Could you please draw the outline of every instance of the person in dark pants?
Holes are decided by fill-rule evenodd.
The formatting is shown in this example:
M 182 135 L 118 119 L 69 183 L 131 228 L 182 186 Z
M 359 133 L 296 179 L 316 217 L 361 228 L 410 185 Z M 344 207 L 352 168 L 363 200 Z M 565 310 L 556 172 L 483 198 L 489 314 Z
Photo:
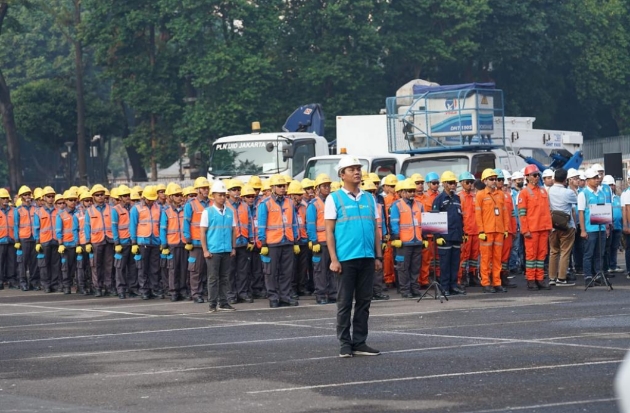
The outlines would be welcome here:
M 55 228 L 56 238 L 59 243 L 59 247 L 58 251 L 62 258 L 61 260 L 62 280 L 64 294 L 70 294 L 74 275 L 76 270 L 76 248 L 79 244 L 79 222 L 75 215 L 77 211 L 76 206 L 78 199 L 78 194 L 72 190 L 67 190 L 64 194 L 64 198 L 66 202 L 66 208 L 58 213 L 56 219 Z
M 590 284 L 593 277 L 599 272 L 603 271 L 603 259 L 606 230 L 606 225 L 597 224 L 592 222 L 590 218 L 590 210 L 593 205 L 604 205 L 606 200 L 605 192 L 599 188 L 599 177 L 596 170 L 589 169 L 585 173 L 587 180 L 587 185 L 583 191 L 578 195 L 578 207 L 581 230 L 581 236 L 584 241 L 584 255 L 583 260 L 584 280 L 586 287 Z
M 305 192 L 298 180 L 290 182 L 287 192 L 292 199 L 294 206 L 297 220 L 298 232 L 298 244 L 300 247 L 300 253 L 295 256 L 291 289 L 291 298 L 296 299 L 300 296 L 304 296 L 306 289 L 306 283 L 308 275 L 308 259 L 309 253 L 308 242 L 308 238 L 306 230 L 306 220 L 307 202 L 302 198 Z
M 226 185 L 228 198 L 225 204 L 233 213 L 235 217 L 237 226 L 236 228 L 237 236 L 235 245 L 236 253 L 232 260 L 230 276 L 228 282 L 228 301 L 230 304 L 243 303 L 253 303 L 253 299 L 251 291 L 251 276 L 250 267 L 251 251 L 250 247 L 253 233 L 247 203 L 242 199 L 241 194 L 244 184 L 243 182 L 237 179 L 226 180 Z
M 178 185 L 170 182 L 166 189 L 166 194 L 170 200 L 170 205 L 162 210 L 160 221 L 160 239 L 162 255 L 166 256 L 168 275 L 168 288 L 172 302 L 181 300 L 185 298 L 187 294 L 187 284 L 186 280 L 188 264 L 187 260 L 188 254 L 184 247 L 183 236 L 184 209 L 183 206 L 183 189 Z
M 373 181 L 364 179 L 361 185 L 362 190 L 371 194 L 374 196 L 376 203 L 376 207 L 378 211 L 377 226 L 381 243 L 381 249 L 384 253 L 387 247 L 387 243 L 384 238 L 388 235 L 387 225 L 384 225 L 385 212 L 383 203 L 379 202 L 378 198 L 376 195 L 377 188 Z M 384 293 L 384 275 L 382 270 L 378 271 L 375 271 L 372 300 L 389 300 L 390 296 Z
M 448 232 L 445 234 L 436 234 L 436 242 L 438 251 L 440 267 L 440 283 L 444 291 L 444 295 L 449 295 L 466 294 L 465 290 L 459 288 L 457 281 L 459 267 L 461 247 L 463 239 L 463 221 L 462 208 L 459 196 L 455 192 L 457 185 L 457 176 L 451 171 L 446 171 L 442 173 L 440 180 L 444 189 L 433 202 L 432 210 L 438 212 L 447 212 Z
M 16 277 L 16 268 L 15 263 L 16 251 L 14 247 L 14 241 L 15 209 L 9 205 L 10 195 L 6 189 L 0 187 L 0 290 L 4 288 L 4 283 L 8 284 L 10 288 L 17 289 L 18 285 Z
M 113 208 L 117 211 L 117 216 L 112 223 L 114 235 L 115 251 L 115 270 L 116 290 L 120 299 L 124 299 L 137 296 L 137 270 L 134 256 L 131 252 L 132 245 L 130 231 L 130 211 L 132 206 L 131 191 L 126 185 L 121 185 L 118 189 L 119 203 Z
M 33 229 L 36 244 L 35 249 L 38 254 L 37 258 L 41 282 L 42 287 L 46 293 L 56 292 L 61 290 L 60 264 L 60 256 L 58 250 L 58 243 L 56 239 L 54 230 L 58 211 L 55 202 L 56 193 L 52 187 L 48 186 L 42 190 L 44 202 L 43 206 L 37 209 L 33 222 Z
M 213 206 L 207 208 L 203 211 L 200 222 L 202 250 L 207 263 L 208 272 L 209 314 L 218 311 L 232 311 L 236 310 L 227 302 L 228 281 L 233 259 L 236 255 L 237 223 L 233 209 L 226 207 L 226 188 L 222 181 L 215 181 L 212 187 Z
M 337 165 L 337 172 L 343 183 L 343 187 L 329 196 L 325 204 L 325 218 L 327 246 L 331 257 L 330 270 L 337 274 L 338 287 L 337 300 L 337 336 L 340 343 L 340 357 L 347 358 L 356 355 L 374 356 L 379 355 L 379 351 L 367 345 L 369 311 L 373 290 L 374 273 L 382 269 L 382 254 L 377 224 L 378 210 L 373 196 L 360 190 L 361 176 L 361 163 L 356 157 L 344 156 Z M 354 317 L 351 319 L 353 300 L 355 300 Z

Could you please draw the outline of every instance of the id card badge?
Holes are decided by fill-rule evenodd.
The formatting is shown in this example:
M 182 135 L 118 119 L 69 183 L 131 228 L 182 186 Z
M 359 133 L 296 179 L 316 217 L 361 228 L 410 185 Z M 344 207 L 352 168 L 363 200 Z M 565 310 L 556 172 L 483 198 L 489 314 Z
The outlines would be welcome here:
M 284 224 L 287 224 L 288 222 L 287 217 L 286 215 L 282 215 L 282 219 Z
M 500 208 L 496 207 L 495 206 L 494 211 L 495 216 L 499 216 L 499 209 Z
M 415 226 L 419 226 L 417 218 L 414 215 L 413 220 L 413 225 Z
M 302 217 L 300 216 L 298 216 L 298 221 L 299 225 L 303 225 Z

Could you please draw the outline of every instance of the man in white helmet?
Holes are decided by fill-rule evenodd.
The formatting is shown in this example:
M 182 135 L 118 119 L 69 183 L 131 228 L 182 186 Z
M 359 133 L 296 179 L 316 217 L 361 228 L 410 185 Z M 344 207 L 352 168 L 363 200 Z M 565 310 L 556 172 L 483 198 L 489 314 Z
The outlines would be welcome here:
M 610 248 L 608 249 L 609 259 L 609 277 L 615 277 L 614 273 L 620 273 L 625 271 L 617 265 L 617 259 L 619 247 L 621 243 L 621 239 L 623 226 L 623 214 L 620 197 L 616 192 L 616 183 L 614 179 L 611 175 L 605 175 L 601 183 L 609 186 L 611 191 L 611 200 L 613 216 L 612 230 L 610 232 Z

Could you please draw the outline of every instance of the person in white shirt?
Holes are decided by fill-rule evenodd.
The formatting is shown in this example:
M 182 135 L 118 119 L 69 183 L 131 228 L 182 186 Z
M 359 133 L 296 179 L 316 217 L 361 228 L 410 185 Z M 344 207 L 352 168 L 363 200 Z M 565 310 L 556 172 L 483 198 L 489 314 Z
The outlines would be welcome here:
M 626 264 L 627 278 L 630 279 L 630 169 L 627 173 L 627 181 L 629 185 L 627 189 L 621 194 L 622 219 L 623 225 L 622 233 L 625 240 L 625 258 Z

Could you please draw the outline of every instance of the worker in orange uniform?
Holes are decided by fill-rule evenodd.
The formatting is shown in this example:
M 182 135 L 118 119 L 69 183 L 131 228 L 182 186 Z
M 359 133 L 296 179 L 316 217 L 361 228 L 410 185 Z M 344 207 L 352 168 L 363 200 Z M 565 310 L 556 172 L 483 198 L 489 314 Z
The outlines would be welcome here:
M 168 276 L 168 288 L 171 301 L 175 302 L 187 298 L 188 253 L 184 247 L 183 225 L 184 221 L 184 206 L 183 189 L 177 184 L 173 183 L 169 183 L 166 188 L 165 193 L 169 197 L 168 207 L 162 210 L 160 218 L 160 240 L 162 253 L 166 253 Z
M 492 168 L 488 168 L 483 171 L 481 178 L 486 187 L 476 193 L 476 200 L 475 212 L 477 227 L 479 231 L 478 237 L 480 241 L 481 265 L 481 282 L 484 293 L 508 292 L 501 284 L 501 261 L 503 249 L 503 242 L 508 235 L 509 222 L 507 212 L 504 203 L 504 194 L 497 189 L 497 174 Z
M 389 211 L 391 206 L 398 198 L 395 192 L 395 185 L 399 182 L 395 174 L 389 174 L 383 178 L 381 186 L 383 190 L 383 200 L 386 214 L 385 221 L 386 225 L 389 226 Z M 392 249 L 390 243 L 383 253 L 383 275 L 385 284 L 389 285 L 393 285 L 396 281 L 393 248 Z
M 117 216 L 112 220 L 115 248 L 114 262 L 115 268 L 115 284 L 119 299 L 125 299 L 128 297 L 136 297 L 138 293 L 138 274 L 135 262 L 134 256 L 131 252 L 130 213 L 132 207 L 131 196 L 131 190 L 127 185 L 122 185 L 116 190 L 119 200 L 118 204 L 113 207 L 117 211 Z
M 502 263 L 501 278 L 502 286 L 508 288 L 515 288 L 518 286 L 509 279 L 509 259 L 511 250 L 517 227 L 515 210 L 510 185 L 505 185 L 506 178 L 503 171 L 498 168 L 494 170 L 497 174 L 497 189 L 503 193 L 504 197 L 504 203 L 508 216 L 509 223 L 508 228 L 508 235 L 504 241 L 502 255 Z
M 528 165 L 524 171 L 528 185 L 520 191 L 518 197 L 518 210 L 522 234 L 524 238 L 526 269 L 525 273 L 528 290 L 551 289 L 548 283 L 544 278 L 544 264 L 548 251 L 548 240 L 552 226 L 549 199 L 547 191 L 539 186 L 540 172 L 536 165 Z
M 308 204 L 304 198 L 306 197 L 305 192 L 300 182 L 296 180 L 291 182 L 288 186 L 287 193 L 291 198 L 293 202 L 296 214 L 298 230 L 298 244 L 300 247 L 300 253 L 295 256 L 294 267 L 292 281 L 292 298 L 296 299 L 300 296 L 306 295 L 306 285 L 308 273 L 308 260 L 309 256 L 308 237 L 306 229 L 306 216 Z
M 75 215 L 77 211 L 76 206 L 78 199 L 78 194 L 73 190 L 67 190 L 64 194 L 64 198 L 66 202 L 66 208 L 58 212 L 55 224 L 55 234 L 59 244 L 58 251 L 62 258 L 61 269 L 63 289 L 64 294 L 71 294 L 71 289 L 76 268 L 76 248 L 79 242 L 79 234 L 78 221 Z
M 35 249 L 38 254 L 37 259 L 40 272 L 41 285 L 45 293 L 50 293 L 54 291 L 61 291 L 61 261 L 58 249 L 59 245 L 55 237 L 55 232 L 56 218 L 58 211 L 54 203 L 56 193 L 52 187 L 48 186 L 42 189 L 43 206 L 37 209 L 34 217 L 33 224 L 35 243 Z
M 471 286 L 475 287 L 480 285 L 478 271 L 479 243 L 478 233 L 475 210 L 476 202 L 475 194 L 473 190 L 473 185 L 475 181 L 475 177 L 469 172 L 463 172 L 458 177 L 462 190 L 458 193 L 462 208 L 464 231 L 463 241 L 461 249 L 460 264 L 460 271 L 458 277 L 458 282 L 461 287 Z
M 254 248 L 252 225 L 249 212 L 247 205 L 241 197 L 241 193 L 244 183 L 238 179 L 230 179 L 225 181 L 228 197 L 225 205 L 232 210 L 236 223 L 235 232 L 237 233 L 234 247 L 235 251 L 235 255 L 231 257 L 231 267 L 228 279 L 227 299 L 229 304 L 244 303 L 253 303 L 253 299 L 251 285 L 251 273 L 250 266 L 251 252 Z
M 24 291 L 41 289 L 35 249 L 35 240 L 33 234 L 33 227 L 34 215 L 38 208 L 33 198 L 33 194 L 30 188 L 26 186 L 23 186 L 19 189 L 18 194 L 22 203 L 16 210 L 15 214 L 14 235 L 16 241 L 14 245 L 17 252 L 16 261 L 18 268 L 18 273 L 20 288 Z M 27 281 L 27 271 L 28 270 L 29 278 Z
M 90 269 L 87 252 L 85 250 L 86 243 L 85 226 L 85 222 L 87 215 L 87 210 L 92 204 L 92 196 L 90 190 L 84 189 L 79 195 L 79 204 L 75 214 L 78 226 L 79 245 L 75 248 L 76 256 L 77 278 L 77 294 L 86 295 L 90 295 L 92 292 L 90 287 L 91 283 Z
M 439 260 L 434 251 L 435 247 L 433 235 L 426 235 L 425 240 L 428 241 L 428 246 L 422 250 L 422 267 L 420 273 L 420 285 L 422 289 L 428 287 L 429 281 L 429 273 L 432 268 L 435 274 L 436 280 L 440 273 L 439 264 Z M 422 198 L 422 202 L 425 211 L 431 211 L 433 208 L 433 203 L 439 194 L 440 176 L 434 172 L 429 172 L 425 178 L 428 183 L 428 187 Z
M 0 290 L 4 289 L 4 283 L 6 282 L 10 289 L 18 289 L 18 282 L 16 276 L 16 252 L 14 248 L 14 243 L 15 209 L 10 204 L 10 193 L 4 188 L 0 188 Z

